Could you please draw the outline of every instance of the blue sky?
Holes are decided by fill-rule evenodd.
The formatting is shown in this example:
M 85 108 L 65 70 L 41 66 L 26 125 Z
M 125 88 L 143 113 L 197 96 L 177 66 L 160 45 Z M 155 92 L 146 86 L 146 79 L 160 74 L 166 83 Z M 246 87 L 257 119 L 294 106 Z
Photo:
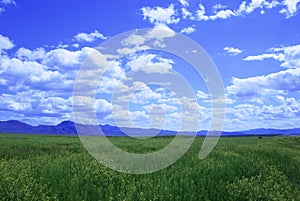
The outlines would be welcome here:
M 163 29 L 183 34 L 195 41 L 208 53 L 214 62 L 223 80 L 226 99 L 226 116 L 224 130 L 240 130 L 263 127 L 268 128 L 288 128 L 299 127 L 300 113 L 300 0 L 210 1 L 183 0 L 163 1 L 100 1 L 96 0 L 86 1 L 30 0 L 26 1 L 0 0 L 0 120 L 16 119 L 33 125 L 44 124 L 56 124 L 64 120 L 73 120 L 72 107 L 72 93 L 78 71 L 97 46 L 116 35 L 127 31 L 144 28 Z M 111 100 L 114 89 L 124 78 L 128 78 L 130 71 L 142 71 L 163 74 L 173 70 L 182 75 L 193 87 L 199 109 L 199 129 L 207 129 L 211 119 L 210 96 L 203 80 L 194 75 L 187 63 L 171 55 L 144 50 L 117 61 L 110 71 L 98 83 L 98 92 L 94 101 L 87 98 L 81 100 L 86 104 L 91 104 L 97 112 L 99 123 L 108 124 L 129 125 L 122 115 L 128 114 L 135 127 L 147 127 L 151 126 L 150 113 L 155 111 L 155 105 L 160 108 L 158 115 L 154 115 L 152 121 L 157 123 L 164 122 L 163 129 L 177 129 L 180 124 L 180 105 L 176 97 L 171 91 L 158 86 L 148 86 L 144 83 L 139 83 L 139 88 L 130 99 L 129 111 L 117 105 L 117 116 L 112 115 L 113 104 Z M 163 67 L 157 71 L 140 68 L 141 65 L 159 65 Z M 191 105 L 196 104 L 186 97 L 178 97 Z M 162 127 L 154 123 L 151 127 Z M 195 118 L 189 121 L 194 125 Z

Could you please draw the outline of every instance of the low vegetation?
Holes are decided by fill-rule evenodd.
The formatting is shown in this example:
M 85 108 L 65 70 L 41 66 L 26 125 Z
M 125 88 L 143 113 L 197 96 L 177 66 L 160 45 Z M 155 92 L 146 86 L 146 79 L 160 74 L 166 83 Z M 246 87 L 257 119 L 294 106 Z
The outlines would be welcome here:
M 197 138 L 187 153 L 174 164 L 163 170 L 150 174 L 136 175 L 121 173 L 111 170 L 100 164 L 88 154 L 77 137 L 30 135 L 11 135 L 1 134 L 0 139 L 0 200 L 121 200 L 160 200 L 164 201 L 171 200 L 185 201 L 200 200 L 300 200 L 300 138 L 294 137 L 264 137 L 260 139 L 256 137 L 250 137 L 222 138 L 209 156 L 203 160 L 198 160 L 198 153 L 204 138 Z M 143 140 L 116 137 L 110 139 L 113 143 L 131 152 L 151 152 L 164 146 L 171 141 L 172 137 L 162 137 Z

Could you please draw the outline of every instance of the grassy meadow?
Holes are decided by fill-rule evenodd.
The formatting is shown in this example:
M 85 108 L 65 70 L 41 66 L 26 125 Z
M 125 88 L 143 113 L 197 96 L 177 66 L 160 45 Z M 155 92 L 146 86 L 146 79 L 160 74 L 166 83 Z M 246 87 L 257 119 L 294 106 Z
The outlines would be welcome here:
M 0 134 L 0 200 L 101 200 L 105 201 L 142 200 L 180 201 L 209 200 L 300 200 L 300 137 L 264 137 L 260 139 L 256 137 L 244 137 L 222 138 L 209 156 L 203 160 L 198 159 L 199 150 L 204 138 L 197 138 L 189 150 L 182 158 L 172 165 L 160 171 L 149 174 L 135 175 L 117 172 L 109 169 L 99 163 L 89 155 L 82 145 L 78 137 L 62 136 Z M 117 137 L 110 137 L 111 141 L 118 146 L 131 152 L 149 152 L 157 150 L 171 142 L 172 137 L 159 137 L 146 140 Z

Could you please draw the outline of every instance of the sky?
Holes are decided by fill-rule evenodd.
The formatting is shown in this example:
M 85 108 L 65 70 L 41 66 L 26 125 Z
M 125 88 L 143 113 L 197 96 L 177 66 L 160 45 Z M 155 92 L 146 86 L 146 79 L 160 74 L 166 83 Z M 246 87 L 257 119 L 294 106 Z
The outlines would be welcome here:
M 119 49 L 119 55 L 101 54 L 102 63 L 110 62 L 111 66 L 108 71 L 100 75 L 96 84 L 96 93 L 91 96 L 74 96 L 73 90 L 80 71 L 95 51 L 102 52 L 99 47 L 108 41 L 117 40 L 115 36 L 129 31 L 147 28 L 154 30 L 166 30 L 172 35 L 164 36 L 157 34 L 153 37 L 159 44 L 166 37 L 172 38 L 175 34 L 184 35 L 197 43 L 211 58 L 222 80 L 226 106 L 224 124 L 224 130 L 231 131 L 258 128 L 277 128 L 281 129 L 300 127 L 300 67 L 300 0 L 292 0 L 208 1 L 188 0 L 144 1 L 136 0 L 112 1 L 30 0 L 26 1 L 10 0 L 0 0 L 0 121 L 15 119 L 33 125 L 54 125 L 66 120 L 74 121 L 73 104 L 74 98 L 81 104 L 88 106 L 96 113 L 98 123 L 132 127 L 157 128 L 179 130 L 184 117 L 187 123 L 183 129 L 188 131 L 191 126 L 200 130 L 209 128 L 212 117 L 212 102 L 218 101 L 211 96 L 206 84 L 214 80 L 203 80 L 184 59 L 174 55 L 145 48 L 145 38 L 135 35 L 118 42 L 135 48 L 137 52 L 125 53 L 126 48 Z M 175 72 L 182 77 L 191 86 L 195 98 L 177 94 L 170 88 L 166 87 L 169 82 L 168 76 L 174 76 Z M 167 77 L 160 86 L 147 83 L 137 79 L 136 73 Z M 82 112 L 82 118 L 90 118 Z

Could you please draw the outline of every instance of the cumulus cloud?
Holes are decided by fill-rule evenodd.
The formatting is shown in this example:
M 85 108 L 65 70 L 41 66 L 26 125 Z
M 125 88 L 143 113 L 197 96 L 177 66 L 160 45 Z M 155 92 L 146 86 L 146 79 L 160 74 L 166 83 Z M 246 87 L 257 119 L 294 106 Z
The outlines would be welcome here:
M 229 6 L 223 5 L 219 3 L 219 4 L 214 5 L 213 8 L 213 12 L 216 13 L 217 13 L 217 11 L 227 8 Z
M 96 51 L 95 49 L 87 47 L 85 47 L 80 50 L 76 51 L 71 51 L 64 49 L 59 48 L 57 49 L 52 50 L 46 53 L 45 57 L 43 59 L 42 63 L 46 65 L 52 66 L 56 66 L 60 67 L 62 66 L 71 68 L 75 69 L 79 67 L 85 60 L 86 58 L 94 52 Z
M 161 73 L 159 74 L 169 73 L 172 68 L 172 64 L 174 64 L 174 63 L 171 59 L 161 58 L 154 54 L 143 54 L 141 55 L 132 57 L 131 61 L 129 61 L 127 65 L 129 66 L 131 70 L 135 72 L 139 71 L 143 71 L 147 73 Z
M 2 49 L 3 50 L 7 50 L 13 48 L 15 45 L 13 43 L 9 38 L 4 36 L 0 34 L 0 53 Z
M 299 7 L 298 5 L 300 1 L 300 0 L 284 0 L 283 3 L 283 5 L 287 6 L 280 11 L 281 13 L 285 13 L 287 18 L 291 18 L 290 17 L 295 15 Z
M 248 61 L 253 61 L 257 60 L 261 61 L 265 59 L 269 59 L 270 58 L 278 61 L 281 62 L 281 66 L 287 68 L 299 68 L 300 66 L 300 45 L 296 45 L 292 46 L 289 46 L 277 48 L 271 48 L 266 51 L 270 53 L 266 53 L 258 55 L 248 56 L 243 60 Z
M 194 27 L 190 26 L 185 28 L 184 28 L 179 32 L 182 33 L 190 34 L 194 32 L 195 32 L 196 29 Z
M 188 0 L 177 0 L 181 3 L 182 7 L 183 5 L 184 7 L 189 6 L 189 4 Z
M 81 42 L 92 42 L 96 40 L 97 39 L 102 39 L 104 40 L 108 38 L 101 33 L 99 33 L 96 29 L 94 32 L 88 33 L 80 33 L 78 34 L 74 37 L 76 41 Z
M 74 47 L 77 48 L 79 47 L 79 44 L 77 43 L 75 43 L 71 45 Z
M 235 12 L 240 15 L 245 13 L 246 14 L 252 13 L 254 10 L 262 6 L 264 2 L 264 0 L 252 0 L 247 6 L 247 3 L 245 1 L 241 3 L 237 11 Z
M 232 16 L 235 16 L 236 15 L 233 11 L 229 10 L 221 10 L 219 11 L 214 15 L 210 16 L 209 15 L 209 19 L 213 20 L 220 19 L 226 19 Z
M 44 48 L 38 48 L 34 50 L 30 50 L 26 48 L 22 47 L 20 48 L 19 48 L 15 54 L 16 57 L 22 60 L 32 61 L 39 60 L 43 60 L 45 58 L 46 54 L 46 52 Z
M 209 18 L 206 14 L 205 7 L 201 4 L 199 4 L 199 9 L 196 11 L 197 15 L 198 18 L 197 18 L 199 21 L 204 20 L 205 21 L 209 20 Z
M 288 125 L 291 127 L 297 127 L 297 120 L 299 122 L 300 112 L 299 108 L 300 104 L 295 98 L 289 97 L 275 96 L 273 99 L 273 103 L 267 104 L 262 102 L 262 103 L 257 105 L 245 103 L 239 104 L 227 109 L 227 120 L 226 124 L 232 128 L 238 129 L 237 127 L 241 126 L 242 129 L 249 128 L 255 128 L 267 127 L 278 128 L 282 129 L 284 127 Z
M 130 35 L 126 38 L 121 41 L 122 47 L 118 49 L 117 50 L 118 53 L 124 55 L 130 55 L 143 50 L 147 50 L 151 47 L 148 46 L 154 45 L 158 47 L 163 47 L 165 46 L 163 42 L 164 39 L 167 38 L 175 36 L 175 32 L 165 24 L 161 23 L 159 23 L 154 25 L 154 28 L 151 29 L 145 33 L 140 35 L 138 34 L 132 34 Z
M 239 97 L 248 97 L 263 96 L 263 95 L 267 96 L 271 94 L 269 93 L 277 95 L 280 93 L 300 91 L 300 68 L 296 68 L 269 74 L 264 76 L 259 76 L 241 79 L 239 78 L 233 78 L 232 83 L 234 83 L 226 88 L 229 94 L 237 95 L 235 96 Z
M 232 16 L 233 16 L 237 15 L 232 11 L 228 9 L 226 10 L 221 10 L 217 12 L 213 15 L 206 15 L 205 7 L 201 4 L 199 4 L 199 9 L 196 11 L 197 15 L 198 18 L 196 18 L 200 21 L 204 21 L 220 19 L 226 19 Z
M 212 13 L 214 13 L 210 15 L 206 14 L 206 9 L 203 4 L 199 4 L 199 8 L 196 12 L 197 20 L 202 21 L 214 20 L 221 19 L 225 19 L 236 16 L 241 16 L 250 14 L 254 12 L 255 10 L 260 9 L 260 14 L 264 14 L 266 9 L 272 9 L 276 7 L 283 7 L 280 12 L 281 13 L 285 13 L 287 17 L 288 18 L 292 16 L 294 16 L 298 9 L 298 4 L 300 0 L 284 0 L 283 2 L 279 2 L 276 0 L 271 1 L 261 0 L 253 0 L 248 3 L 245 1 L 242 2 L 237 9 L 233 10 L 234 9 L 226 9 L 227 5 L 217 4 L 212 7 Z M 183 18 L 185 19 L 190 16 L 192 16 L 193 15 L 189 12 L 184 8 L 185 9 L 182 9 Z
M 47 90 L 49 93 L 54 92 L 57 94 L 63 93 L 70 96 L 72 91 L 77 71 L 88 56 L 96 50 L 92 48 L 85 47 L 80 50 L 74 51 L 58 48 L 47 51 L 43 48 L 37 48 L 33 50 L 22 47 L 17 50 L 15 54 L 10 56 L 2 52 L 0 59 L 0 81 L 4 91 L 8 93 L 12 92 L 13 93 L 28 90 Z M 2 48 L 9 49 L 15 45 L 5 36 L 2 44 Z
M 195 19 L 192 13 L 185 8 L 182 8 L 181 10 L 183 18 L 184 19 L 189 19 L 194 20 Z
M 82 113 L 87 112 L 96 112 L 107 113 L 111 111 L 112 109 L 112 104 L 106 100 L 104 99 L 97 99 L 87 96 L 73 96 L 72 99 L 74 106 L 74 107 L 78 108 L 76 110 L 77 111 L 81 111 Z M 82 108 L 82 110 L 78 109 L 79 108 Z
M 38 90 L 27 90 L 25 91 L 21 91 L 14 94 L 5 94 L 5 93 L 0 96 L 0 110 L 6 112 L 6 113 L 10 112 L 11 115 L 17 114 L 30 122 L 38 123 L 39 124 L 43 123 L 45 119 L 48 119 L 47 123 L 53 124 L 55 122 L 59 122 L 63 119 L 71 120 L 71 110 L 72 110 L 70 98 L 65 98 L 54 96 L 51 92 L 47 92 Z M 28 117 L 33 116 L 33 119 Z M 69 116 L 69 118 L 65 117 Z
M 183 19 L 188 20 L 186 19 L 192 20 L 205 21 L 223 19 L 227 19 L 233 17 L 237 17 L 251 14 L 252 13 L 258 9 L 262 15 L 268 10 L 279 7 L 281 8 L 280 13 L 285 13 L 287 18 L 294 16 L 299 8 L 298 4 L 300 0 L 284 0 L 280 2 L 276 0 L 251 0 L 250 2 L 244 1 L 236 8 L 229 9 L 227 5 L 220 4 L 216 4 L 211 8 L 211 12 L 206 13 L 208 9 L 202 4 L 200 3 L 196 11 L 190 9 L 188 1 L 184 0 L 179 0 L 181 7 L 179 11 L 175 7 L 173 3 L 169 7 L 165 8 L 157 6 L 155 7 L 144 7 L 140 10 L 142 10 L 144 20 L 147 19 L 154 24 L 160 23 L 165 24 L 176 24 L 180 22 L 179 13 Z
M 235 56 L 242 53 L 242 50 L 238 49 L 239 48 L 229 47 L 224 47 L 224 50 L 227 52 L 225 53 L 231 56 Z
M 3 80 L 5 80 L 4 85 L 11 91 L 19 91 L 31 89 L 48 90 L 63 90 L 67 91 L 72 89 L 73 79 L 66 74 L 62 74 L 56 70 L 49 70 L 47 66 L 41 64 L 35 61 L 22 61 L 16 58 L 9 59 L 7 58 L 1 61 L 2 64 L 0 70 L 0 74 Z M 60 83 L 59 85 L 56 83 Z
M 175 17 L 176 15 L 175 11 L 174 6 L 172 3 L 168 8 L 159 7 L 159 6 L 153 8 L 149 7 L 143 7 L 141 10 L 143 14 L 143 18 L 144 20 L 148 19 L 151 23 L 158 24 L 156 23 L 171 24 L 176 24 L 179 22 L 180 18 L 177 18 Z
M 126 38 L 121 42 L 123 44 L 121 45 L 128 46 L 138 46 L 142 45 L 146 42 L 146 38 L 142 35 L 132 34 Z
M 127 80 L 124 69 L 118 61 L 108 55 L 104 55 L 92 48 L 86 47 L 73 51 L 66 48 L 53 47 L 49 51 L 44 48 L 29 49 L 22 47 L 18 49 L 14 55 L 1 55 L 0 60 L 1 64 L 0 69 L 0 82 L 4 90 L 1 93 L 0 103 L 0 108 L 6 108 L 12 117 L 17 114 L 21 115 L 16 119 L 37 123 L 48 122 L 58 122 L 67 119 L 71 119 L 72 108 L 70 108 L 72 91 L 78 70 L 83 62 L 87 62 L 87 71 L 82 74 L 83 78 L 82 90 L 87 91 L 90 87 L 87 85 L 98 86 L 97 94 L 112 93 L 116 85 L 121 85 L 122 90 L 115 93 L 123 93 L 127 91 L 133 90 L 131 86 L 126 86 L 124 82 Z M 132 100 L 136 104 L 144 104 L 138 109 L 142 110 L 129 111 L 131 117 L 137 121 L 150 116 L 141 109 L 146 110 L 157 105 L 171 114 L 176 116 L 175 114 L 178 108 L 173 105 L 174 99 L 171 94 L 159 89 L 155 90 L 143 88 L 136 93 Z M 142 71 L 148 73 L 168 73 L 172 68 L 174 62 L 170 59 L 155 55 L 147 54 L 130 55 L 128 66 L 132 71 Z M 164 38 L 171 37 L 176 33 L 164 24 L 155 24 L 154 29 L 150 30 L 144 37 L 134 36 L 123 41 L 125 46 L 141 47 L 146 40 L 162 42 Z M 112 110 L 112 104 L 103 99 L 96 99 L 94 105 L 90 109 L 104 115 L 101 119 L 100 123 L 106 122 L 111 123 L 109 114 Z M 103 69 L 98 68 L 109 65 L 110 67 L 97 82 L 92 82 L 89 78 L 99 72 L 104 73 Z M 91 106 L 92 101 L 85 96 L 86 100 L 78 98 L 78 103 Z M 92 120 L 90 116 L 82 112 L 82 118 L 87 120 Z M 150 65 L 146 68 L 138 68 L 141 64 Z M 122 117 L 122 108 L 116 112 Z M 97 54 L 94 58 L 88 56 Z M 169 118 L 171 122 L 176 118 Z M 169 126 L 176 124 L 169 122 Z M 41 116 L 40 122 L 36 119 Z M 155 100 L 157 104 L 151 102 Z M 159 125 L 155 123 L 151 126 Z M 31 118 L 32 114 L 36 115 Z
M 148 38 L 152 38 L 156 39 L 161 40 L 165 38 L 172 37 L 175 35 L 175 32 L 166 25 L 164 24 L 156 24 L 154 28 L 149 31 L 147 35 Z
M 198 97 L 196 98 L 202 99 L 206 99 L 210 96 L 208 94 L 200 90 L 198 90 L 196 96 Z
M 56 48 L 48 51 L 48 52 L 43 48 L 38 48 L 34 50 L 30 50 L 26 48 L 20 47 L 15 54 L 15 57 L 23 61 L 35 61 L 47 66 L 49 66 L 49 70 L 51 68 L 62 70 L 66 67 L 72 68 L 74 69 L 78 69 L 80 65 L 84 62 L 87 57 L 96 51 L 94 48 L 86 47 L 76 51 L 71 51 L 66 49 L 60 48 Z
M 128 89 L 119 94 L 114 102 L 113 109 L 113 117 L 115 121 L 119 125 L 128 127 L 132 126 L 147 127 L 151 127 L 162 128 L 167 129 L 174 128 L 174 126 L 180 125 L 181 115 L 179 114 L 181 109 L 179 101 L 173 93 L 169 91 L 162 87 L 151 87 L 143 82 L 137 81 L 133 81 L 130 86 L 128 84 Z
M 287 118 L 293 118 L 297 116 L 299 117 L 300 115 L 300 103 L 294 98 L 289 98 L 280 97 L 280 102 L 282 102 L 278 105 L 271 104 L 267 105 L 263 105 L 263 106 L 260 110 L 258 115 L 259 117 L 263 117 L 265 119 Z

